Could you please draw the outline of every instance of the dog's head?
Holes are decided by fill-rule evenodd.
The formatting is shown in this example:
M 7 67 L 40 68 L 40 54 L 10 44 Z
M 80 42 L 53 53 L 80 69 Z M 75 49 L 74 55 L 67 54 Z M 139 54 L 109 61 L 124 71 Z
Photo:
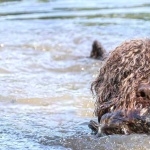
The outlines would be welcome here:
M 136 132 L 136 131 L 140 125 L 144 126 L 144 124 L 148 123 L 147 119 L 149 115 L 150 107 L 150 39 L 145 39 L 143 40 L 133 40 L 124 43 L 113 51 L 100 70 L 99 74 L 96 80 L 92 84 L 92 90 L 96 97 L 95 112 L 96 116 L 98 116 L 98 121 L 102 124 L 104 132 L 108 134 L 119 133 L 132 132 Z M 139 129 L 141 133 L 142 132 L 147 129 Z

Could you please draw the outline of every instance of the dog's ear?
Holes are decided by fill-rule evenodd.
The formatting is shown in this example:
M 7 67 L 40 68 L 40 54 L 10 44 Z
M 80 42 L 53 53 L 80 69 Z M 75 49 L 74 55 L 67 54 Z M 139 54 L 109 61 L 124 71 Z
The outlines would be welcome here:
M 104 55 L 106 52 L 102 45 L 101 44 L 101 43 L 96 40 L 95 40 L 92 45 L 92 49 L 90 54 L 90 58 L 99 59 L 103 59 L 104 57 Z

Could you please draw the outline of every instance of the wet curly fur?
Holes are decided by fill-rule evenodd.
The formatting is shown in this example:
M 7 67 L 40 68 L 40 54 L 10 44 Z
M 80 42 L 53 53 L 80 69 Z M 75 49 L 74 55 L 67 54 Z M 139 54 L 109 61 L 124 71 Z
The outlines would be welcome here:
M 132 40 L 128 42 L 125 42 L 119 46 L 111 53 L 109 57 L 101 68 L 98 76 L 96 80 L 92 84 L 91 89 L 94 94 L 96 99 L 95 108 L 95 115 L 98 116 L 98 121 L 105 124 L 109 123 L 109 119 L 112 117 L 114 112 L 121 112 L 118 118 L 125 118 L 129 122 L 133 122 L 132 120 L 135 116 L 136 113 L 139 116 L 143 116 L 149 113 L 150 101 L 150 97 L 141 94 L 144 94 L 138 91 L 138 87 L 142 84 L 150 84 L 150 39 L 139 39 L 137 40 Z M 107 114 L 111 114 L 109 118 Z

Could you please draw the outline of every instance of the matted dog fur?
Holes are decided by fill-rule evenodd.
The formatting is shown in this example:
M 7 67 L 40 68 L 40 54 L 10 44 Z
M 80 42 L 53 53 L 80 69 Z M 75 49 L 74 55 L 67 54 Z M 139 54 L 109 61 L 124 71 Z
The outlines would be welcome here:
M 95 108 L 95 114 L 98 118 L 98 122 L 101 124 L 101 128 L 99 132 L 107 134 L 113 134 L 117 133 L 121 134 L 136 133 L 146 133 L 150 132 L 149 126 L 149 122 L 147 118 L 149 114 L 150 106 L 150 39 L 139 39 L 137 40 L 132 40 L 128 42 L 125 42 L 119 46 L 111 53 L 109 57 L 101 68 L 98 76 L 92 84 L 91 88 L 94 95 L 96 99 Z

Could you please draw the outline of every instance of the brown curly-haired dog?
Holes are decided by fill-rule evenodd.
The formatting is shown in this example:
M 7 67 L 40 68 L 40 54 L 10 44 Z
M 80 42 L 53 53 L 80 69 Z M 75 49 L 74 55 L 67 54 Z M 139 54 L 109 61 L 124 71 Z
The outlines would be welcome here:
M 95 108 L 95 113 L 97 117 L 98 115 L 98 120 L 99 124 L 93 121 L 90 122 L 89 127 L 99 135 L 108 134 L 106 135 L 113 134 L 119 134 L 142 133 L 150 133 L 150 73 L 150 39 L 141 39 L 137 40 L 132 40 L 128 42 L 124 42 L 121 46 L 117 47 L 110 55 L 100 70 L 99 74 L 96 80 L 92 84 L 92 90 L 95 95 L 96 99 Z

